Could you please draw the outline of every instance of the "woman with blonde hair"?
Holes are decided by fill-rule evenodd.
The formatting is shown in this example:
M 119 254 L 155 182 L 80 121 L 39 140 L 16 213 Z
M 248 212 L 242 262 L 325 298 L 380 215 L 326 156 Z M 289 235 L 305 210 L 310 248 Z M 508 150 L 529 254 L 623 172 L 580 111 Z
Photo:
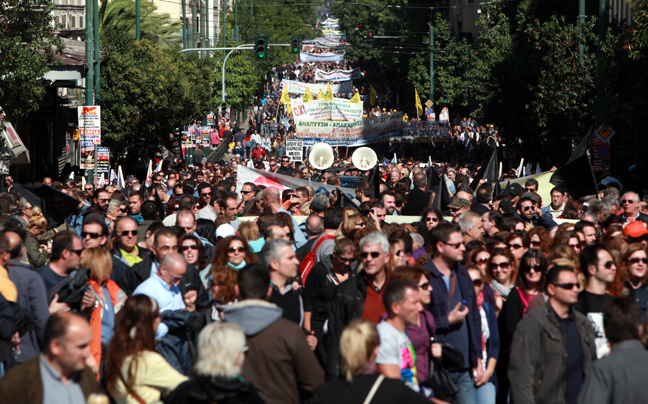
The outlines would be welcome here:
M 254 221 L 248 220 L 250 221 L 244 221 L 240 224 L 238 229 L 238 233 L 242 235 L 248 243 L 255 240 L 259 239 L 259 232 L 258 225 Z
M 165 404 L 209 404 L 213 403 L 226 404 L 236 404 L 240 403 L 253 404 L 262 404 L 266 402 L 257 388 L 249 382 L 243 379 L 240 374 L 244 362 L 247 349 L 245 334 L 238 326 L 232 323 L 210 323 L 199 333 L 197 362 L 194 366 L 195 377 L 179 385 L 165 400 Z
M 319 387 L 314 398 L 314 403 L 327 404 L 357 404 L 368 403 L 375 404 L 414 403 L 430 403 L 427 399 L 420 395 L 397 379 L 389 379 L 377 374 L 364 374 L 365 370 L 371 362 L 374 362 L 380 347 L 380 337 L 374 323 L 365 319 L 353 319 L 342 333 L 340 340 L 341 368 L 342 378 L 332 380 Z
M 43 215 L 39 207 L 31 207 L 32 215 L 28 222 L 25 243 L 25 247 L 29 264 L 36 270 L 46 264 L 48 259 L 48 252 L 45 248 L 41 248 L 38 238 L 47 228 L 47 220 Z
M 88 284 L 97 304 L 91 308 L 90 322 L 93 338 L 90 344 L 91 353 L 99 367 L 99 376 L 104 377 L 106 349 L 112 338 L 115 325 L 115 317 L 123 305 L 127 296 L 121 289 L 110 277 L 113 267 L 112 260 L 110 252 L 102 248 L 86 248 L 80 262 L 81 267 L 90 268 L 90 274 Z
M 343 224 L 342 232 L 346 237 L 353 229 L 360 229 L 364 228 L 368 226 L 367 220 L 365 216 L 357 213 L 347 217 Z

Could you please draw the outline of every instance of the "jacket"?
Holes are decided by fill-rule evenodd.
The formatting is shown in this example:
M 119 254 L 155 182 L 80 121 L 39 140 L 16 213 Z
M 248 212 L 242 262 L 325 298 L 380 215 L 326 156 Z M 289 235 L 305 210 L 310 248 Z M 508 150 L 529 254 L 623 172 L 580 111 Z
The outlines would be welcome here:
M 112 256 L 121 262 L 128 267 L 131 267 L 121 253 L 120 248 L 118 243 L 116 243 L 111 251 Z M 153 255 L 151 251 L 147 249 L 138 246 L 138 256 L 144 260 L 149 259 L 153 260 Z
M 39 268 L 43 266 L 48 262 L 48 256 L 47 251 L 41 250 L 39 241 L 37 239 L 31 232 L 27 231 L 24 244 L 28 259 L 30 265 L 34 268 Z
M 101 363 L 102 350 L 101 335 L 102 322 L 104 311 L 100 290 L 103 286 L 98 284 L 98 282 L 94 280 L 90 280 L 88 283 L 96 299 L 99 304 L 94 308 L 90 317 L 90 325 L 93 337 L 90 346 L 91 352 L 96 361 L 97 364 Z M 111 300 L 115 315 L 116 315 L 125 302 L 127 296 L 125 294 L 117 285 L 114 281 L 108 279 L 106 282 L 106 286 L 109 296 L 104 296 L 104 298 L 108 298 Z M 100 378 L 98 374 L 96 378 Z
M 329 303 L 329 311 L 328 332 L 325 336 L 324 342 L 328 357 L 325 367 L 327 380 L 338 377 L 340 373 L 340 364 L 339 341 L 342 332 L 350 320 L 361 317 L 364 309 L 364 305 L 367 294 L 368 283 L 363 275 L 363 270 L 354 277 L 351 277 L 346 281 L 337 286 L 336 291 Z
M 297 404 L 314 393 L 317 387 L 324 382 L 324 374 L 314 354 L 309 348 L 304 334 L 297 324 L 282 318 L 282 310 L 275 305 L 265 301 L 252 299 L 234 303 L 225 313 L 225 321 L 236 324 L 241 327 L 247 337 L 248 349 L 241 374 L 247 380 L 260 389 L 269 404 Z
M 405 199 L 405 206 L 403 207 L 402 214 L 405 215 L 416 216 L 420 216 L 429 203 L 430 195 L 424 191 L 418 188 L 415 188 L 409 193 Z
M 467 324 L 469 343 L 469 355 L 468 362 L 471 368 L 477 367 L 477 362 L 481 355 L 481 317 L 477 306 L 473 283 L 465 267 L 456 264 L 452 271 L 456 274 L 456 288 L 459 288 L 469 311 L 464 320 Z M 446 342 L 447 336 L 452 330 L 448 320 L 448 315 L 451 309 L 449 306 L 449 292 L 442 275 L 430 258 L 423 268 L 431 273 L 430 283 L 434 291 L 431 296 L 431 301 L 427 307 L 434 317 L 436 326 L 437 339 L 441 342 Z
M 565 385 L 566 353 L 563 330 L 555 314 L 549 303 L 528 313 L 517 326 L 513 339 L 508 374 L 511 387 L 512 401 L 516 403 L 545 403 L 560 404 L 565 402 Z M 589 320 L 582 314 L 572 309 L 580 338 L 583 370 L 585 375 L 596 358 L 596 349 L 594 340 L 595 334 Z
M 210 404 L 214 403 L 223 404 L 265 404 L 266 402 L 259 390 L 250 383 L 240 378 L 227 379 L 222 377 L 216 376 L 209 377 L 200 375 L 181 384 L 171 393 L 167 397 L 164 401 L 165 404 Z
M 193 265 L 187 263 L 187 270 L 178 287 L 184 296 L 190 290 L 197 290 L 196 310 L 203 311 L 211 308 L 208 296 L 200 278 L 199 273 Z M 122 277 L 118 283 L 119 286 L 129 297 L 140 284 L 150 277 L 153 260 L 152 255 L 147 257 L 141 262 L 135 265 Z
M 39 404 L 43 403 L 44 394 L 40 371 L 40 363 L 41 357 L 40 355 L 20 365 L 8 372 L 4 378 L 0 379 L 0 397 L 11 398 L 11 404 Z M 98 391 L 98 386 L 93 373 L 90 368 L 86 367 L 79 375 L 78 383 L 86 399 L 90 394 Z

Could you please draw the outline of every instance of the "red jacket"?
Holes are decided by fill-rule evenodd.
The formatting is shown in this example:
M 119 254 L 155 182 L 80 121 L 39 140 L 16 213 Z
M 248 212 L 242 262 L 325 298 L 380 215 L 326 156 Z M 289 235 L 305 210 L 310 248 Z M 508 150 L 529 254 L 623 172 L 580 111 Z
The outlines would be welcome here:
M 263 148 L 257 148 L 255 147 L 252 151 L 251 156 L 252 154 L 252 159 L 255 160 L 266 156 L 267 154 L 266 150 Z

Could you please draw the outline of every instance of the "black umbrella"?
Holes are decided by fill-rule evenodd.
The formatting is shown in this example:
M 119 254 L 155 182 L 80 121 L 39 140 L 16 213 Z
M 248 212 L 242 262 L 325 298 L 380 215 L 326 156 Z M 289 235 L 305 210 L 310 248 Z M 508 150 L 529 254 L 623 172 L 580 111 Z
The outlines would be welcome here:
M 34 186 L 19 185 L 14 183 L 13 185 L 20 195 L 34 206 L 38 206 L 42 211 L 44 216 L 48 216 L 59 224 L 63 223 L 68 216 L 76 211 L 80 202 L 79 200 L 60 191 L 48 185 Z

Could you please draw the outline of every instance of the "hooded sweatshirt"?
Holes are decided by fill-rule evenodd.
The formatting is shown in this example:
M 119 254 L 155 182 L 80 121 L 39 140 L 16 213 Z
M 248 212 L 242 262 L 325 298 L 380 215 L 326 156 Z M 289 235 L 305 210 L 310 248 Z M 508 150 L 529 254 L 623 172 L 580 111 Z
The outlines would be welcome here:
M 307 397 L 313 393 L 315 389 L 324 382 L 324 373 L 314 354 L 306 343 L 305 334 L 294 322 L 282 318 L 282 309 L 271 303 L 261 300 L 250 299 L 235 303 L 224 313 L 225 321 L 237 324 L 245 333 L 249 347 L 242 370 L 241 375 L 262 391 L 268 404 L 299 404 L 300 396 Z

